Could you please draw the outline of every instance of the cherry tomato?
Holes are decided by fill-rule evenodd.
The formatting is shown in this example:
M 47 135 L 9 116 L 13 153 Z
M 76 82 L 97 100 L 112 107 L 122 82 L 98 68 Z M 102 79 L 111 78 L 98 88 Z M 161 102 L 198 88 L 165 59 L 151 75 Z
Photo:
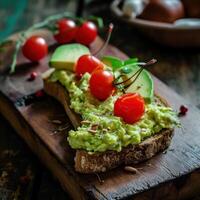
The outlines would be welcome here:
M 22 52 L 24 56 L 28 59 L 32 61 L 38 61 L 43 58 L 48 54 L 48 46 L 44 38 L 37 36 L 30 36 L 32 37 L 28 38 L 22 48 Z
M 136 122 L 141 118 L 145 111 L 145 103 L 143 98 L 137 93 L 128 93 L 119 97 L 116 101 L 114 105 L 114 115 L 122 118 L 124 121 L 125 122 L 129 124 L 132 124 Z
M 91 94 L 99 100 L 102 101 L 107 99 L 113 92 L 115 88 L 114 87 L 113 82 L 114 78 L 111 72 L 103 70 L 98 70 L 97 68 L 92 74 L 89 83 L 90 90 Z
M 68 43 L 75 39 L 75 37 L 77 30 L 76 24 L 73 20 L 69 19 L 62 19 L 57 22 L 58 29 L 58 33 L 54 35 L 55 40 L 59 43 L 61 44 Z
M 103 69 L 104 67 L 103 63 L 98 59 L 94 56 L 90 55 L 84 55 L 80 57 L 77 62 L 75 70 L 76 71 L 76 75 L 79 77 L 81 77 L 84 73 L 89 72 L 87 73 L 91 73 L 96 69 Z
M 79 43 L 86 45 L 88 45 L 94 41 L 97 35 L 97 28 L 95 24 L 92 22 L 88 21 L 84 23 L 79 27 L 79 28 L 76 34 L 76 41 Z

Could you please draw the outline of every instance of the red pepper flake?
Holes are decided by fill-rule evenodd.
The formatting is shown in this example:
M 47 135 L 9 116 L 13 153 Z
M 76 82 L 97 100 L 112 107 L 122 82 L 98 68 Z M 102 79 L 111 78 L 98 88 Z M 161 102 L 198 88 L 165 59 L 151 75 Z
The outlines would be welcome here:
M 32 81 L 35 80 L 38 75 L 37 72 L 33 72 L 30 74 L 30 78 L 29 76 L 28 81 Z
M 44 96 L 44 91 L 42 90 L 40 90 L 36 92 L 35 95 L 36 97 L 40 98 Z
M 182 116 L 186 115 L 187 111 L 188 113 L 188 108 L 186 106 L 182 105 L 181 105 L 179 109 L 179 114 L 177 115 Z

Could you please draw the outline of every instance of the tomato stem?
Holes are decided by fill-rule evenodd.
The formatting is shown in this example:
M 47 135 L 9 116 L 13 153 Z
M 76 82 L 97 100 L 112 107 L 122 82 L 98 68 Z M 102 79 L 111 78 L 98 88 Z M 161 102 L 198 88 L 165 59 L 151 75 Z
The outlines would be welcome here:
M 24 42 L 29 34 L 35 30 L 43 28 L 44 29 L 50 30 L 54 32 L 56 29 L 56 24 L 57 20 L 64 18 L 68 18 L 78 20 L 82 20 L 82 18 L 73 17 L 75 16 L 72 13 L 68 12 L 64 12 L 64 13 L 53 15 L 52 15 L 48 17 L 42 21 L 38 23 L 35 23 L 35 24 L 19 34 L 19 38 L 15 41 L 15 50 L 12 56 L 12 61 L 10 67 L 10 73 L 14 73 L 15 71 L 16 66 L 17 62 L 17 57 L 18 53 Z M 101 18 L 92 16 L 91 19 L 96 20 L 99 27 L 102 28 L 103 24 L 103 20 Z M 1 46 L 2 42 L 0 45 Z
M 93 52 L 93 56 L 97 56 L 96 57 L 101 53 L 102 53 L 107 46 L 110 40 L 111 36 L 114 26 L 111 22 L 109 25 L 109 27 L 108 32 L 106 40 L 98 50 L 94 53 Z
M 138 62 L 137 64 L 140 66 L 147 66 L 155 64 L 157 61 L 157 60 L 153 58 L 154 59 L 152 59 L 146 63 L 144 62 Z
M 117 83 L 116 81 L 119 80 L 120 77 L 124 76 L 122 73 L 119 77 L 118 76 L 114 82 L 115 87 L 116 86 L 121 85 L 127 82 L 133 78 L 135 78 L 130 82 L 131 83 L 122 88 L 124 89 L 128 87 L 134 83 L 140 75 L 146 65 L 147 66 L 152 65 L 156 63 L 157 61 L 157 60 L 153 58 L 154 59 L 152 59 L 146 63 L 145 62 L 137 63 L 137 65 L 140 65 L 140 69 L 135 72 L 132 76 L 123 81 Z

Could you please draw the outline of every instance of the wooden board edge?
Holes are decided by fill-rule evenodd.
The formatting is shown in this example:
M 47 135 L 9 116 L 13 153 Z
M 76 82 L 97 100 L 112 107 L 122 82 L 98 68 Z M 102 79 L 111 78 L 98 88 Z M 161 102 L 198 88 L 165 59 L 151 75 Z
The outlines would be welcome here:
M 199 169 L 190 173 L 178 178 L 178 179 L 171 181 L 167 181 L 152 188 L 146 191 L 136 194 L 134 197 L 134 200 L 139 200 L 158 199 L 164 199 L 169 200 L 174 199 L 178 200 L 191 199 L 200 194 L 199 188 L 200 182 L 200 169 Z M 130 197 L 130 199 L 133 199 L 133 198 Z M 192 187 L 190 186 L 193 185 Z
M 44 79 L 43 82 L 44 85 L 43 85 L 45 93 L 49 96 L 56 100 L 62 105 L 63 109 L 70 120 L 71 123 L 76 130 L 81 124 L 81 116 L 79 114 L 75 113 L 75 111 L 70 108 L 70 98 L 68 93 L 66 89 L 60 84 L 56 84 L 55 82 L 51 82 L 47 79 Z M 63 104 L 58 100 L 63 99 Z M 60 92 L 59 88 L 61 87 L 62 88 L 62 92 Z
M 74 178 L 60 162 L 56 159 L 45 145 L 26 122 L 20 113 L 10 101 L 1 93 L 0 94 L 0 112 L 16 131 L 20 137 L 24 140 L 32 151 L 33 152 L 37 155 L 43 164 L 50 170 L 54 177 L 56 177 L 60 183 L 63 189 L 68 192 L 70 196 L 74 199 L 78 200 L 79 199 L 87 199 L 87 191 L 86 191 L 76 182 Z M 88 188 L 88 193 L 91 193 L 92 188 Z
M 3 115 L 11 124 L 15 129 L 19 135 L 23 138 L 34 153 L 37 154 L 41 161 L 49 168 L 52 173 L 59 181 L 64 189 L 71 195 L 73 199 L 87 199 L 88 197 L 91 199 L 108 199 L 104 195 L 99 192 L 97 188 L 91 186 L 83 188 L 75 183 L 75 187 L 70 181 L 75 182 L 73 177 L 68 174 L 67 171 L 56 158 L 54 158 L 48 148 L 45 148 L 43 142 L 38 138 L 36 136 L 32 128 L 28 125 L 19 112 L 10 100 L 8 100 L 0 91 L 0 111 Z M 184 176 L 177 180 L 173 182 L 170 180 L 153 188 L 152 189 L 135 195 L 133 199 L 147 199 L 152 196 L 156 197 L 160 193 L 167 193 L 172 190 L 175 190 L 176 194 L 177 199 L 181 199 L 184 197 L 191 197 L 195 193 L 199 192 L 198 186 L 200 183 L 199 179 L 200 175 L 200 170 L 196 170 L 190 174 Z M 198 187 L 193 188 L 192 189 L 188 187 L 188 184 L 183 184 L 186 182 L 192 184 Z M 175 189 L 179 188 L 179 192 Z M 65 184 L 70 182 L 70 184 Z
M 6 102 L 8 99 L 7 100 L 5 96 L 5 104 L 1 104 L 1 101 L 0 104 L 0 111 L 8 121 L 12 124 L 11 118 L 8 116 L 12 116 L 13 115 L 8 115 L 7 117 L 7 113 L 10 109 L 10 105 L 8 104 L 9 102 Z M 99 195 L 97 189 L 91 187 L 87 189 L 86 189 L 89 193 L 90 194 L 91 192 L 91 197 L 92 199 Z M 173 180 L 168 180 L 170 181 L 162 184 L 161 183 L 164 192 L 165 191 L 166 192 L 166 187 L 168 187 L 168 189 L 167 191 L 170 192 L 169 185 L 174 185 L 175 188 L 175 186 L 172 181 Z M 31 129 L 31 127 L 22 120 L 24 120 L 22 116 L 20 119 L 22 121 L 18 121 L 18 123 L 22 123 L 21 127 L 22 125 L 23 127 L 23 123 Z M 157 186 L 154 186 L 156 187 L 151 189 L 157 193 L 159 193 L 160 190 L 162 194 L 162 191 L 158 188 L 156 189 Z M 153 196 L 155 195 L 148 191 L 143 193 L 148 193 L 148 198 L 145 199 L 149 199 L 153 194 Z M 10 102 L 12 105 L 13 107 L 12 114 L 14 115 L 16 112 L 17 111 L 13 104 Z M 47 148 L 45 152 L 47 152 L 48 153 L 44 155 L 48 155 L 52 156 L 51 152 Z M 199 176 L 200 175 L 199 172 L 194 171 L 191 174 L 192 177 L 194 174 Z M 27 141 L 24 137 L 20 131 L 17 131 L 20 136 L 27 142 Z M 44 162 L 46 161 L 43 161 L 43 157 L 41 155 L 41 159 L 47 167 L 48 167 L 47 163 Z M 39 140 L 41 143 L 41 148 L 43 148 L 44 142 Z M 186 193 L 183 193 L 182 197 L 186 197 L 187 196 Z M 40 153 L 35 152 L 40 158 Z M 104 199 L 102 195 L 101 198 L 99 196 L 99 199 Z M 78 193 L 78 189 L 76 189 L 75 193 Z M 36 150 L 35 149 L 35 145 L 33 150 L 31 147 L 32 151 Z M 170 90 L 174 93 L 175 93 L 171 88 Z M 179 95 L 178 97 L 176 93 L 176 98 L 179 98 Z M 53 157 L 58 163 L 59 165 L 59 162 Z M 56 172 L 54 176 L 56 176 L 57 178 L 57 176 Z M 176 186 L 181 188 L 183 187 L 181 186 Z M 19 112 L 16 114 L 21 115 Z M 189 179 L 191 178 L 186 175 L 188 178 Z M 194 182 L 190 182 L 191 185 Z M 15 126 L 11 125 L 16 129 Z M 181 177 L 181 179 L 186 177 L 184 176 L 185 177 Z M 64 170 L 66 169 L 62 166 Z M 97 196 L 94 196 L 94 192 L 95 194 Z M 1 99 L 1 95 L 0 93 L 0 97 Z M 139 196 L 141 193 L 138 194 L 138 195 Z M 134 199 L 136 199 L 135 197 L 134 195 Z M 179 184 L 182 185 L 182 184 L 183 183 Z M 162 84 L 164 85 L 163 82 Z M 6 107 L 7 104 L 7 109 Z M 50 170 L 53 172 L 51 169 Z M 60 179 L 59 180 L 61 183 Z M 17 120 L 19 120 L 18 118 Z M 191 180 L 193 180 L 192 178 Z M 65 187 L 64 189 L 66 189 Z M 90 196 L 89 194 L 88 196 Z M 139 197 L 138 199 L 140 199 Z M 28 134 L 28 131 L 27 132 Z M 197 173 L 199 174 L 196 174 Z M 63 185 L 64 187 L 64 184 Z M 69 193 L 69 190 L 68 191 Z

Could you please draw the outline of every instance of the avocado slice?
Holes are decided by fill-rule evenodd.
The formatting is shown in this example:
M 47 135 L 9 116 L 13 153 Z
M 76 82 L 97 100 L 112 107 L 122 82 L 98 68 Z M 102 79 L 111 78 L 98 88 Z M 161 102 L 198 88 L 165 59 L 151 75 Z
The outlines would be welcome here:
M 134 83 L 129 86 L 126 90 L 126 93 L 131 93 L 136 92 L 140 94 L 145 100 L 145 102 L 149 103 L 153 100 L 154 92 L 154 85 L 153 80 L 150 74 L 147 70 L 143 69 L 143 70 L 139 76 Z M 141 68 L 137 66 L 136 65 L 131 73 L 132 74 L 127 74 L 128 78 L 135 73 Z M 133 76 L 133 78 L 132 81 L 134 78 Z
M 123 64 L 124 62 L 118 58 L 117 57 L 109 56 L 105 56 L 101 58 L 101 61 L 106 65 L 112 68 L 114 71 L 122 66 L 123 66 Z
M 74 66 L 80 56 L 87 54 L 90 54 L 90 50 L 87 47 L 77 43 L 73 43 L 75 44 L 70 44 L 62 45 L 57 48 L 56 49 L 52 55 L 49 63 L 51 68 L 52 67 L 53 67 L 57 69 L 62 69 L 67 70 L 74 71 Z

